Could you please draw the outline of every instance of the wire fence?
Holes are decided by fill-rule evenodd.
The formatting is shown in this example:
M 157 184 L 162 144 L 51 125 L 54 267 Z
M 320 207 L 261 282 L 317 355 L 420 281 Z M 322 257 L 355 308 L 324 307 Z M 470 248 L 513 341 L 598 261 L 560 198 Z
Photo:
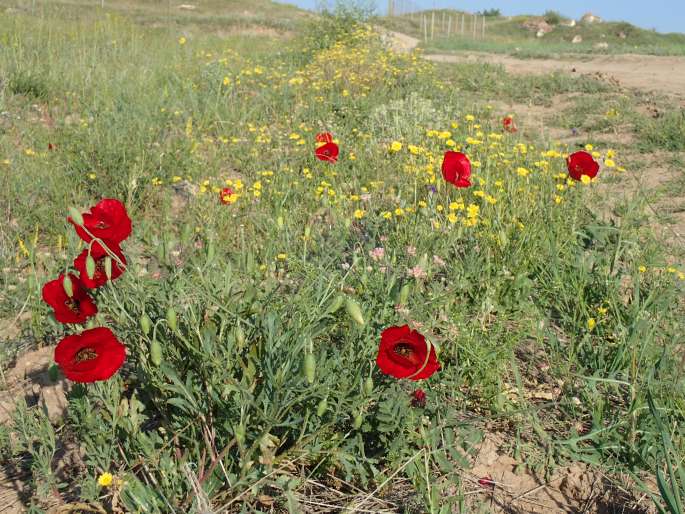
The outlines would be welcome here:
M 486 36 L 487 17 L 482 15 L 445 9 L 437 10 L 428 10 L 409 0 L 388 0 L 387 13 L 389 17 L 408 18 L 415 23 L 419 24 L 422 35 L 425 41 L 441 38 L 457 37 L 484 40 Z

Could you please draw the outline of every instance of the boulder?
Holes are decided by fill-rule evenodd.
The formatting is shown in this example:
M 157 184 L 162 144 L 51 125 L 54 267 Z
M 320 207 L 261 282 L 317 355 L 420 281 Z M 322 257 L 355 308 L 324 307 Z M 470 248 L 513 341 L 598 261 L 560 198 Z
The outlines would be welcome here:
M 550 32 L 554 30 L 554 27 L 541 18 L 530 18 L 524 22 L 523 21 L 522 27 L 532 32 L 536 32 L 537 37 L 541 37 L 545 34 Z
M 585 24 L 600 23 L 603 21 L 600 17 L 589 12 L 585 14 L 581 18 L 580 22 Z
M 582 43 L 583 39 L 582 36 L 578 35 L 575 35 L 572 40 L 573 45 L 574 44 L 577 44 Z
M 600 42 L 593 45 L 594 50 L 595 49 L 601 50 L 608 49 L 609 45 L 607 42 Z

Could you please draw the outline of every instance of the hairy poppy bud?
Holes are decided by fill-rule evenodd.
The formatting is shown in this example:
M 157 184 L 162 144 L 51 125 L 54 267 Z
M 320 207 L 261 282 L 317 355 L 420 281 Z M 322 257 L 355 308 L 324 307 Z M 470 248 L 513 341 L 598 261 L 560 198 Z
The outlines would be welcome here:
M 177 318 L 175 310 L 171 307 L 169 307 L 166 312 L 166 320 L 168 325 L 171 330 L 175 332 L 177 329 Z
M 282 229 L 284 225 L 284 221 L 282 216 L 278 216 L 277 219 L 277 225 L 279 229 Z
M 372 395 L 374 385 L 372 377 L 368 376 L 364 382 L 364 393 L 368 396 Z
M 48 371 L 48 375 L 50 379 L 52 382 L 56 382 L 58 379 L 58 373 L 59 369 L 57 365 L 53 364 L 49 367 Z
M 317 407 L 317 415 L 318 417 L 322 417 L 325 413 L 327 409 L 328 405 L 327 399 L 322 399 L 319 403 Z
M 150 357 L 152 362 L 155 366 L 159 366 L 162 361 L 162 347 L 160 343 L 156 339 L 151 342 L 150 348 Z
M 235 329 L 235 340 L 237 344 L 238 350 L 240 350 L 244 347 L 245 343 L 245 336 L 243 331 L 240 325 L 237 325 Z
M 140 319 L 140 323 L 141 329 L 144 335 L 146 336 L 150 333 L 151 327 L 151 319 L 145 314 L 143 314 Z
M 215 255 L 215 248 L 214 241 L 210 239 L 208 242 L 207 247 L 207 261 L 209 262 L 213 260 Z
M 105 273 L 108 280 L 111 280 L 112 276 L 112 260 L 110 256 L 105 257 L 105 266 L 104 264 L 105 269 Z
M 348 297 L 346 300 L 345 306 L 346 310 L 349 315 L 354 321 L 360 325 L 364 325 L 365 322 L 363 317 L 359 305 L 355 301 Z
M 96 265 L 95 261 L 92 256 L 92 255 L 89 254 L 86 258 L 85 266 L 86 268 L 86 273 L 89 279 L 93 279 L 94 275 L 95 275 Z
M 311 233 L 311 229 L 309 225 L 307 225 L 304 230 L 304 234 L 305 238 L 309 238 Z
M 234 434 L 237 441 L 239 445 L 243 446 L 245 439 L 245 429 L 243 425 L 239 424 L 234 427 Z
M 76 225 L 81 226 L 83 225 L 84 221 L 82 214 L 74 207 L 73 206 L 68 208 L 69 212 L 71 218 Z
M 305 351 L 303 366 L 303 371 L 308 382 L 311 383 L 314 381 L 316 366 L 316 362 L 315 357 L 313 353 L 309 351 Z
M 360 428 L 363 422 L 363 415 L 360 411 L 354 418 L 353 427 L 355 430 Z
M 73 297 L 73 285 L 72 281 L 68 275 L 65 275 L 63 281 L 63 287 L 65 292 L 69 298 Z
M 406 305 L 411 289 L 411 283 L 407 283 L 405 284 L 404 284 L 400 291 L 399 295 L 398 302 L 401 305 Z
M 315 377 L 315 372 L 316 364 L 314 356 L 312 353 L 306 353 L 304 361 L 304 370 L 305 376 L 309 384 L 313 384 Z
M 339 295 L 331 301 L 327 310 L 327 313 L 333 314 L 339 310 L 341 308 L 344 301 L 344 297 L 341 295 Z

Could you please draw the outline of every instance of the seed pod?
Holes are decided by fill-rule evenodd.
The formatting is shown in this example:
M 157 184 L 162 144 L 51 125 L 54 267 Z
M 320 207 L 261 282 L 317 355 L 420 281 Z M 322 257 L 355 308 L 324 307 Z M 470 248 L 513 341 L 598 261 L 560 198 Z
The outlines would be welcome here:
M 82 226 L 84 222 L 82 214 L 74 207 L 70 206 L 68 209 L 70 216 L 74 223 L 75 223 L 80 226 Z
M 86 266 L 86 271 L 88 278 L 92 279 L 94 277 L 96 268 L 95 260 L 93 258 L 90 254 L 87 255 L 85 264 Z
M 368 396 L 370 396 L 373 391 L 374 384 L 373 381 L 372 377 L 368 376 L 364 382 L 364 393 Z
M 177 329 L 177 318 L 175 310 L 171 307 L 169 307 L 166 312 L 166 320 L 168 325 L 171 330 L 175 332 Z
M 345 307 L 348 314 L 356 323 L 363 326 L 365 322 L 363 317 L 359 305 L 355 301 L 348 297 L 346 298 Z
M 63 281 L 63 286 L 64 290 L 68 297 L 73 297 L 73 285 L 72 281 L 68 275 L 65 275 Z
M 155 366 L 159 366 L 161 364 L 163 355 L 162 354 L 162 347 L 159 341 L 158 342 L 155 338 L 152 342 L 150 346 L 150 355 L 151 361 Z
M 106 256 L 104 265 L 105 269 L 105 273 L 108 280 L 111 280 L 112 276 L 112 260 L 110 256 Z
M 353 427 L 355 430 L 360 428 L 363 422 L 363 415 L 360 411 L 355 417 L 354 420 Z
M 320 401 L 317 407 L 317 411 L 316 412 L 318 417 L 322 417 L 325 413 L 327 409 L 328 405 L 327 399 L 324 398 L 324 399 Z
M 313 354 L 308 352 L 305 356 L 304 363 L 304 373 L 307 380 L 309 384 L 313 384 L 315 377 L 315 373 L 316 365 L 315 358 Z
M 342 306 L 344 301 L 344 299 L 343 295 L 339 295 L 331 301 L 327 310 L 327 313 L 332 314 L 333 314 L 339 310 Z
M 143 333 L 146 337 L 150 332 L 151 328 L 151 319 L 145 314 L 143 314 L 140 319 L 140 326 Z
M 411 289 L 411 283 L 406 283 L 401 289 L 399 295 L 399 299 L 398 303 L 401 305 L 406 305 Z

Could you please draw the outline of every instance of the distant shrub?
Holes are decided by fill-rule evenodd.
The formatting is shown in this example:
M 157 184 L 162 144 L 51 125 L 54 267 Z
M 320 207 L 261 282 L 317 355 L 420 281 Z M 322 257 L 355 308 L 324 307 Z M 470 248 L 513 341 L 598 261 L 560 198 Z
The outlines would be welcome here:
M 558 12 L 553 10 L 548 10 L 543 15 L 544 19 L 548 24 L 553 25 L 558 25 L 563 19 L 562 15 Z
M 9 81 L 8 80 L 9 89 L 13 94 L 22 95 L 36 99 L 45 100 L 48 96 L 49 89 L 45 78 L 36 72 L 18 71 L 11 75 Z
M 490 9 L 486 9 L 478 13 L 479 15 L 487 17 L 497 17 L 501 16 L 501 12 L 500 9 L 494 8 Z

